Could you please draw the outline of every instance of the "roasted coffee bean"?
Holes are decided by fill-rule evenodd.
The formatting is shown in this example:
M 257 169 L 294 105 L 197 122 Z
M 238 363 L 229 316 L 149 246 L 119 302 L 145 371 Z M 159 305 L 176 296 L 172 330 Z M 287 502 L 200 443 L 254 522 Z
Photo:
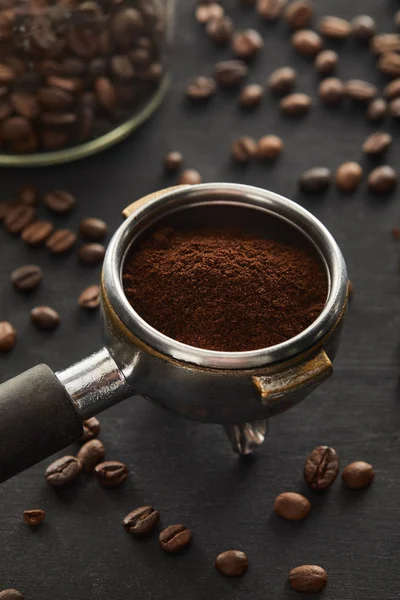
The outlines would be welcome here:
M 95 265 L 99 264 L 103 261 L 106 249 L 102 244 L 96 243 L 90 243 L 82 245 L 79 249 L 78 254 L 79 261 L 87 265 Z
M 309 594 L 319 593 L 326 587 L 328 579 L 327 573 L 323 568 L 316 565 L 304 565 L 292 569 L 289 574 L 289 582 L 292 589 L 298 592 Z
M 356 190 L 360 183 L 362 178 L 363 172 L 362 167 L 358 163 L 354 162 L 345 162 L 339 166 L 336 172 L 335 179 L 336 187 L 342 192 L 346 193 L 350 193 Z
M 240 94 L 239 101 L 240 106 L 244 108 L 253 108 L 259 105 L 263 97 L 264 91 L 262 86 L 257 84 L 251 84 L 244 87 Z
M 15 79 L 15 72 L 14 72 L 13 68 L 5 64 L 0 64 L 0 85 L 9 84 Z
M 17 339 L 16 330 L 10 322 L 6 321 L 0 321 L 0 352 L 6 352 L 12 350 L 16 343 Z
M 94 471 L 97 477 L 99 482 L 105 487 L 114 487 L 119 485 L 123 483 L 126 479 L 128 475 L 128 470 L 127 466 L 123 463 L 118 461 L 106 461 L 96 465 Z
M 244 552 L 237 550 L 228 550 L 218 555 L 215 561 L 215 567 L 221 574 L 227 577 L 240 577 L 244 575 L 248 569 L 248 557 Z
M 76 200 L 74 196 L 68 192 L 64 190 L 54 190 L 54 191 L 47 193 L 44 198 L 44 202 L 47 208 L 48 208 L 54 212 L 61 214 L 64 214 L 70 212 L 76 204 Z
M 49 76 L 47 79 L 48 86 L 53 87 L 59 88 L 73 94 L 77 94 L 83 91 L 84 85 L 84 81 L 80 78 L 65 78 L 54 76 Z
M 180 551 L 187 547 L 190 543 L 192 538 L 192 534 L 191 530 L 186 528 L 183 524 L 178 524 L 169 526 L 162 531 L 159 536 L 159 541 L 162 549 L 169 553 L 175 553 Z
M 24 597 L 22 593 L 15 589 L 6 589 L 0 592 L 0 600 L 24 600 Z
M 80 460 L 85 471 L 90 472 L 94 469 L 96 465 L 104 461 L 105 455 L 105 449 L 104 445 L 100 440 L 96 439 L 92 439 L 84 444 L 79 451 L 77 455 L 77 459 Z
M 395 119 L 400 119 L 400 98 L 396 98 L 390 102 L 389 107 L 389 115 Z
M 135 73 L 134 67 L 129 57 L 124 55 L 116 55 L 111 60 L 111 70 L 115 78 L 121 80 L 130 80 L 134 77 Z M 100 77 L 106 73 L 107 69 L 107 65 L 104 60 L 104 66 L 102 69 L 99 62 L 92 65 L 92 72 L 93 76 Z M 96 74 L 94 66 L 97 70 Z
M 160 515 L 159 511 L 150 506 L 144 506 L 134 510 L 127 514 L 123 521 L 123 528 L 129 533 L 139 537 L 150 534 L 158 524 L 160 519 Z
M 11 97 L 11 102 L 13 106 L 15 111 L 22 117 L 29 119 L 36 119 L 40 113 L 40 109 L 38 100 L 36 96 L 32 94 L 25 93 L 19 92 L 21 93 L 14 93 Z
M 31 317 L 31 321 L 40 329 L 47 330 L 53 330 L 59 325 L 60 321 L 60 317 L 58 313 L 52 308 L 48 306 L 38 306 L 33 308 L 30 313 Z
M 25 510 L 23 513 L 23 519 L 26 524 L 30 526 L 36 526 L 43 522 L 45 518 L 45 511 L 41 509 L 32 509 L 30 510 Z
M 224 10 L 222 6 L 216 2 L 207 3 L 201 2 L 197 7 L 195 12 L 196 18 L 198 22 L 204 24 L 208 22 L 213 19 L 218 19 L 224 16 Z
M 400 77 L 400 55 L 396 52 L 389 52 L 381 55 L 379 58 L 377 65 L 379 70 L 386 75 L 393 77 Z
M 22 232 L 21 237 L 24 242 L 29 245 L 39 245 L 45 242 L 52 232 L 54 228 L 53 224 L 48 221 L 41 221 L 37 220 L 28 225 Z
M 295 0 L 288 5 L 284 13 L 284 17 L 289 26 L 293 29 L 301 29 L 305 28 L 309 26 L 312 20 L 314 9 L 312 2 L 308 0 Z
M 178 171 L 182 166 L 184 161 L 183 156 L 180 152 L 176 151 L 171 151 L 166 154 L 164 158 L 163 163 L 165 170 L 172 173 Z
M 284 143 L 278 136 L 272 135 L 268 135 L 261 137 L 257 144 L 256 157 L 262 160 L 271 161 L 276 160 L 281 153 L 284 147 Z
M 14 270 L 11 274 L 11 282 L 15 288 L 21 291 L 29 291 L 35 289 L 43 279 L 43 275 L 42 271 L 40 267 L 35 265 L 24 265 Z
M 19 203 L 14 206 L 10 207 L 7 211 L 4 219 L 4 223 L 6 228 L 8 232 L 15 234 L 19 233 L 33 221 L 35 217 L 36 213 L 35 208 L 31 206 Z
M 395 186 L 397 182 L 397 175 L 395 170 L 391 166 L 383 165 L 376 168 L 372 171 L 370 173 L 367 181 L 369 189 L 373 192 L 377 194 L 387 194 L 391 192 Z
M 232 43 L 232 48 L 235 54 L 240 58 L 247 59 L 251 58 L 257 54 L 262 48 L 264 44 L 262 36 L 256 30 L 252 29 L 247 29 L 245 30 L 236 32 L 233 36 Z
M 348 38 L 352 30 L 352 26 L 350 22 L 345 19 L 334 16 L 328 16 L 320 20 L 319 26 L 319 31 L 327 37 L 337 39 L 343 39 Z
M 142 33 L 144 25 L 142 14 L 137 9 L 130 7 L 122 7 L 115 13 L 111 22 L 111 34 L 115 42 L 119 47 L 127 49 L 133 45 L 133 42 L 139 33 Z
M 48 484 L 55 487 L 62 487 L 67 486 L 75 482 L 79 476 L 83 468 L 81 462 L 76 457 L 67 455 L 58 459 L 48 466 L 45 473 L 45 477 Z
M 77 238 L 76 234 L 69 229 L 64 228 L 54 231 L 46 241 L 46 246 L 50 252 L 54 254 L 58 254 L 63 253 L 68 251 L 72 248 L 75 243 Z
M 301 93 L 293 93 L 281 99 L 280 104 L 280 108 L 283 113 L 289 116 L 297 117 L 302 116 L 306 114 L 310 111 L 312 105 L 312 101 L 311 97 L 305 94 Z
M 290 93 L 295 85 L 296 79 L 296 71 L 291 67 L 288 66 L 279 68 L 272 72 L 268 79 L 268 86 L 271 91 L 276 94 L 282 96 Z
M 367 118 L 371 121 L 378 121 L 382 120 L 386 117 L 388 112 L 388 108 L 387 104 L 385 100 L 381 98 L 377 98 L 371 102 L 368 107 L 366 114 Z
M 324 50 L 317 55 L 314 64 L 316 71 L 322 75 L 326 75 L 331 73 L 336 70 L 338 63 L 338 54 L 332 50 Z
M 370 47 L 373 53 L 378 54 L 393 52 L 400 52 L 400 34 L 395 33 L 391 34 L 383 33 L 385 34 L 380 34 L 374 35 L 371 41 Z
M 74 102 L 74 96 L 69 92 L 60 88 L 54 87 L 47 87 L 40 89 L 38 95 L 41 106 L 46 110 L 53 111 L 61 111 L 66 110 L 70 108 Z
M 96 438 L 100 432 L 100 422 L 95 416 L 89 419 L 82 422 L 83 434 L 81 440 L 85 442 L 92 439 Z
M 97 95 L 98 100 L 101 106 L 107 111 L 111 113 L 115 111 L 117 100 L 115 89 L 110 80 L 106 77 L 101 77 L 96 80 L 94 85 Z
M 384 96 L 390 100 L 396 98 L 400 96 L 400 78 L 397 78 L 389 83 L 384 89 Z
M 342 479 L 346 486 L 351 489 L 360 489 L 365 487 L 371 484 L 375 477 L 375 473 L 372 465 L 366 462 L 362 461 L 356 461 L 346 466 L 342 474 Z
M 322 193 L 326 191 L 329 187 L 331 182 L 331 173 L 329 169 L 325 167 L 314 167 L 304 172 L 301 176 L 299 180 L 299 186 L 302 191 L 308 193 Z
M 246 163 L 256 155 L 257 148 L 257 144 L 255 140 L 247 135 L 237 139 L 232 143 L 231 152 L 233 159 L 237 162 L 242 163 Z
M 179 178 L 178 183 L 178 184 L 183 185 L 194 185 L 199 184 L 202 182 L 202 178 L 199 172 L 193 169 L 187 169 L 182 172 Z
M 215 78 L 218 84 L 222 87 L 229 88 L 237 86 L 244 80 L 248 73 L 248 68 L 245 62 L 241 60 L 228 60 L 217 63 L 215 67 Z
M 97 218 L 86 218 L 80 222 L 79 231 L 81 236 L 92 241 L 97 241 L 102 239 L 106 236 L 107 232 L 107 227 L 106 223 L 102 220 Z
M 365 15 L 359 15 L 354 18 L 351 23 L 352 29 L 352 34 L 355 39 L 360 42 L 368 42 L 372 38 L 376 31 L 376 24 L 374 20 L 371 16 Z
M 333 448 L 326 446 L 318 446 L 308 456 L 305 463 L 304 472 L 304 479 L 309 486 L 316 490 L 324 490 L 331 486 L 335 481 L 339 471 L 339 459 L 337 453 Z
M 230 17 L 225 16 L 220 18 L 213 18 L 207 22 L 206 31 L 207 35 L 217 44 L 224 44 L 228 42 L 232 39 L 234 28 L 234 23 Z
M 23 152 L 26 148 L 31 151 L 35 150 L 37 145 L 36 137 L 32 125 L 28 119 L 18 116 L 8 118 L 4 121 L 1 127 L 1 131 L 2 137 L 5 143 L 11 150 L 16 152 L 20 151 Z
M 346 82 L 346 94 L 352 99 L 359 102 L 368 102 L 373 100 L 377 94 L 377 87 L 373 84 L 360 80 L 350 80 Z
M 363 144 L 362 149 L 365 154 L 372 155 L 379 155 L 384 153 L 388 149 L 392 142 L 392 137 L 389 133 L 385 132 L 377 132 L 372 134 L 365 140 Z
M 309 515 L 311 508 L 311 504 L 308 499 L 300 494 L 292 492 L 288 492 L 278 495 L 275 500 L 274 509 L 276 514 L 288 520 L 295 521 L 299 521 L 304 519 Z
M 40 119 L 42 123 L 45 127 L 49 127 L 62 128 L 71 126 L 75 124 L 77 120 L 77 114 L 69 112 L 57 113 L 46 112 L 41 114 Z
M 78 299 L 78 303 L 81 308 L 90 309 L 94 309 L 99 307 L 100 303 L 100 287 L 97 285 L 91 285 L 84 290 L 80 295 Z
M 300 30 L 294 33 L 291 39 L 291 43 L 294 48 L 301 54 L 305 56 L 315 56 L 322 50 L 323 44 L 321 37 L 315 32 L 311 30 Z
M 274 21 L 278 19 L 282 14 L 284 9 L 287 4 L 287 0 L 257 0 L 257 11 L 260 16 L 267 21 Z
M 319 86 L 319 96 L 322 102 L 327 105 L 332 106 L 337 105 L 341 103 L 346 93 L 346 87 L 344 83 L 339 79 L 334 77 L 324 79 Z
M 198 76 L 189 80 L 189 81 L 186 87 L 186 95 L 189 99 L 194 100 L 206 100 L 215 94 L 216 88 L 215 81 L 211 78 L 206 77 L 202 76 Z

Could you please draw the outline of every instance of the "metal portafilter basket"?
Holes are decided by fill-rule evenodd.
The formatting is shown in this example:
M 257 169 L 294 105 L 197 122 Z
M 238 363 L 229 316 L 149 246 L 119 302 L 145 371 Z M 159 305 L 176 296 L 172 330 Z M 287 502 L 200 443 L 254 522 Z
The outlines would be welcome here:
M 333 237 L 317 219 L 298 205 L 274 193 L 253 187 L 233 184 L 217 183 L 170 188 L 140 199 L 124 210 L 125 221 L 111 240 L 104 262 L 102 277 L 102 314 L 104 348 L 61 372 L 54 373 L 47 365 L 39 365 L 2 384 L 0 388 L 0 480 L 4 481 L 82 437 L 82 421 L 133 395 L 141 395 L 161 406 L 192 420 L 223 424 L 235 451 L 242 454 L 249 453 L 261 444 L 267 431 L 267 420 L 299 403 L 331 374 L 347 304 L 347 274 L 343 257 Z M 122 269 L 128 249 L 161 225 L 182 228 L 227 226 L 303 247 L 316 257 L 327 272 L 328 292 L 325 307 L 317 319 L 300 334 L 275 346 L 247 352 L 217 352 L 189 346 L 161 334 L 141 318 L 129 304 L 122 285 Z

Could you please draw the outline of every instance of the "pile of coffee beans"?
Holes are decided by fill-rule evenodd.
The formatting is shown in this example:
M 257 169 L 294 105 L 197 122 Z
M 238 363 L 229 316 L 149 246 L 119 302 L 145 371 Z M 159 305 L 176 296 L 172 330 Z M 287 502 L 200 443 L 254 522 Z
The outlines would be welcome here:
M 165 12 L 161 4 L 153 0 L 106 1 L 80 0 L 76 3 L 54 0 L 45 3 L 27 2 L 23 0 L 6 0 L 1 4 L 0 19 L 2 50 L 0 61 L 0 147 L 5 153 L 22 154 L 56 150 L 80 144 L 99 137 L 136 115 L 158 90 L 163 78 L 166 29 Z

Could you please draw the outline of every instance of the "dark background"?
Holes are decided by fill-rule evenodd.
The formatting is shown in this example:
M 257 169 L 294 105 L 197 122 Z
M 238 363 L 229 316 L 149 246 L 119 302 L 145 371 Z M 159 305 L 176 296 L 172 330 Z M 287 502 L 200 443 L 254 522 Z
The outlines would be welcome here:
M 50 460 L 2 485 L 0 492 L 0 588 L 17 587 L 27 599 L 162 600 L 175 597 L 181 600 L 288 600 L 298 596 L 287 587 L 288 570 L 300 564 L 315 563 L 327 568 L 330 583 L 323 595 L 325 600 L 394 600 L 399 598 L 400 488 L 400 406 L 398 390 L 399 362 L 399 252 L 389 230 L 400 223 L 399 191 L 388 198 L 372 197 L 364 184 L 349 198 L 332 189 L 324 197 L 304 198 L 297 191 L 296 179 L 303 170 L 319 165 L 334 169 L 345 160 L 361 160 L 367 172 L 374 163 L 361 157 L 361 145 L 367 134 L 381 128 L 393 132 L 394 142 L 386 161 L 396 167 L 400 154 L 396 125 L 388 121 L 380 126 L 367 123 L 361 111 L 347 107 L 333 112 L 316 105 L 309 116 L 296 122 L 282 117 L 269 95 L 255 112 L 243 114 L 237 108 L 237 93 L 219 93 L 206 108 L 190 109 L 182 98 L 185 82 L 191 75 L 210 74 L 217 58 L 231 55 L 229 50 L 216 50 L 193 19 L 194 0 L 181 0 L 177 14 L 174 86 L 158 113 L 130 139 L 97 156 L 69 165 L 43 169 L 1 171 L 1 197 L 7 200 L 22 183 L 35 183 L 44 191 L 64 187 L 76 194 L 79 204 L 72 215 L 59 221 L 75 227 L 86 215 L 104 218 L 113 232 L 121 221 L 121 209 L 136 198 L 174 181 L 163 174 L 160 160 L 168 149 L 181 149 L 188 167 L 198 168 L 205 181 L 225 180 L 263 186 L 294 199 L 317 215 L 335 236 L 344 253 L 355 291 L 333 377 L 306 402 L 270 423 L 270 433 L 261 452 L 247 461 L 234 456 L 220 427 L 187 422 L 135 397 L 101 415 L 101 437 L 107 448 L 107 456 L 127 462 L 132 473 L 121 489 L 101 490 L 96 481 L 85 477 L 73 489 L 57 492 L 46 485 L 42 474 Z M 99 271 L 77 265 L 76 256 L 51 258 L 44 249 L 28 250 L 21 241 L 0 231 L 0 319 L 10 319 L 18 329 L 19 343 L 11 354 L 0 357 L 0 376 L 2 381 L 43 360 L 58 370 L 98 349 L 101 344 L 99 317 L 79 310 L 75 300 L 85 286 L 98 281 Z M 358 458 L 370 461 L 378 472 L 373 487 L 362 492 L 346 491 L 339 480 L 326 494 L 313 494 L 303 488 L 302 469 L 306 454 L 319 443 L 336 447 L 343 465 Z M 272 69 L 290 63 L 299 70 L 298 90 L 315 94 L 317 78 L 308 60 L 298 57 L 288 44 L 289 32 L 283 23 L 271 26 L 263 23 L 251 10 L 241 9 L 234 0 L 224 3 L 240 27 L 250 23 L 265 34 L 265 48 L 253 66 L 249 80 L 263 83 Z M 169 557 L 159 549 L 156 536 L 140 543 L 124 533 L 120 521 L 129 510 L 149 502 L 161 511 L 163 524 L 182 522 L 194 530 L 194 546 L 180 557 Z M 273 132 L 285 139 L 285 152 L 274 166 L 255 164 L 239 169 L 229 159 L 230 140 L 245 133 L 257 137 Z M 381 32 L 393 30 L 392 18 L 400 3 L 393 0 L 318 0 L 317 15 L 334 14 L 350 18 L 360 13 L 372 14 Z M 340 48 L 340 78 L 363 78 L 384 85 L 367 50 L 350 41 L 326 46 Z M 314 505 L 307 521 L 294 525 L 272 515 L 274 496 L 288 490 L 305 492 Z M 212 567 L 216 553 L 231 548 L 243 549 L 249 555 L 250 569 L 242 580 L 225 580 Z M 41 264 L 46 276 L 41 288 L 31 296 L 18 295 L 9 285 L 10 270 L 27 262 Z M 62 324 L 54 334 L 35 331 L 29 322 L 29 308 L 41 303 L 53 305 L 61 314 Z M 40 506 L 47 511 L 46 523 L 35 531 L 22 524 L 22 510 Z

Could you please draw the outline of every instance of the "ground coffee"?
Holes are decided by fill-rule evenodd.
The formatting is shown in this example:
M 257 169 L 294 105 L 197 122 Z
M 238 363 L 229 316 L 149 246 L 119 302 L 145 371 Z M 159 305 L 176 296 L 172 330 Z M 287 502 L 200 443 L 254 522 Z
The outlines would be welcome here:
M 220 351 L 249 351 L 278 344 L 300 333 L 315 320 L 323 308 L 327 293 L 327 280 L 323 269 L 315 259 L 303 249 L 229 230 L 207 230 L 184 231 L 162 228 L 129 252 L 124 268 L 123 281 L 128 300 L 141 317 L 156 329 L 174 339 L 193 346 Z

